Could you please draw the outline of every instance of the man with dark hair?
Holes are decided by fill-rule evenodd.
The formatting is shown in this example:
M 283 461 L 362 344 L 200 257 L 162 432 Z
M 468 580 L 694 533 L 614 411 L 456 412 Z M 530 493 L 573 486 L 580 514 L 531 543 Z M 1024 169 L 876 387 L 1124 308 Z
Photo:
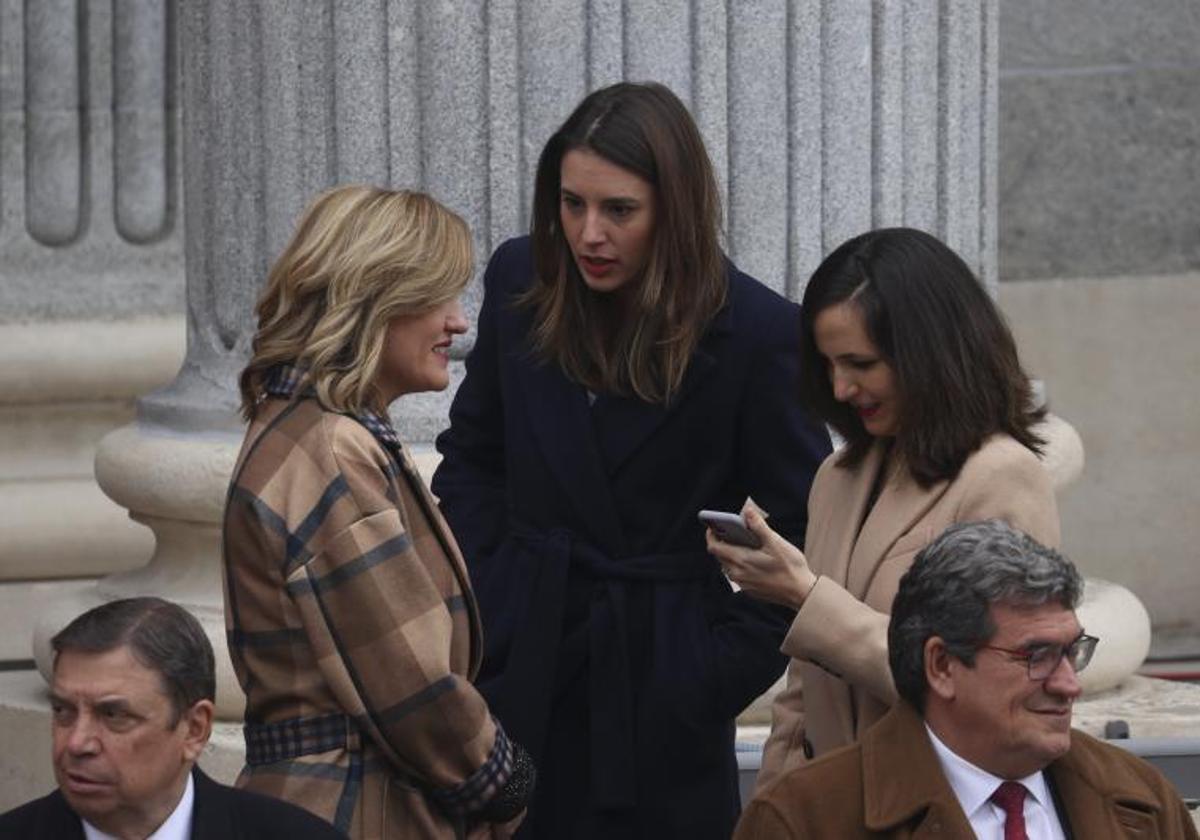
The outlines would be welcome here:
M 1074 611 L 1083 590 L 1082 579 L 1068 559 L 997 520 L 953 525 L 921 552 L 900 582 L 888 627 L 889 663 L 900 701 L 857 742 L 786 774 L 762 791 L 743 815 L 734 840 L 769 838 L 886 838 L 930 837 L 1041 840 L 1130 837 L 1197 838 L 1196 828 L 1178 794 L 1156 769 L 1133 755 L 1070 728 L 1072 707 L 1081 690 L 1076 676 L 1089 662 L 1098 640 L 1083 633 Z
M 145 597 L 113 601 L 81 614 L 51 640 L 55 655 L 51 692 L 53 761 L 58 790 L 0 816 L 0 838 L 71 840 L 227 840 L 231 838 L 299 838 L 303 840 L 332 840 L 343 836 L 319 818 L 286 803 L 216 784 L 194 766 L 211 733 L 214 712 L 215 676 L 213 651 L 198 621 L 181 607 L 159 598 Z

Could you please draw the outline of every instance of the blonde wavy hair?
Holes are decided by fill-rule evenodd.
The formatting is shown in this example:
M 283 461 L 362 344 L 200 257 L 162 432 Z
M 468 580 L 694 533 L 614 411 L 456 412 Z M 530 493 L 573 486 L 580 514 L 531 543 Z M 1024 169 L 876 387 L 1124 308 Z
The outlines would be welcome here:
M 264 397 L 265 378 L 272 367 L 284 362 L 305 370 L 302 386 L 311 386 L 324 407 L 341 412 L 381 411 L 386 408 L 376 383 L 387 326 L 392 317 L 430 310 L 459 296 L 473 274 L 473 256 L 469 228 L 461 218 L 424 193 L 346 185 L 324 192 L 308 207 L 287 247 L 272 267 L 256 307 L 258 326 L 252 345 L 252 358 L 239 377 L 243 418 L 253 420 Z

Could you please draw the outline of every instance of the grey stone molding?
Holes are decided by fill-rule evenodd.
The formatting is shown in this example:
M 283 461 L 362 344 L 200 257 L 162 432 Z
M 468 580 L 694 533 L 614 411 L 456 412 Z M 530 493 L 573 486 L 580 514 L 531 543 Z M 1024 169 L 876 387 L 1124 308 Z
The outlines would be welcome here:
M 182 238 L 178 207 L 178 152 L 174 20 L 174 3 L 157 0 L 0 0 L 0 245 L 6 258 L 0 266 L 0 322 L 87 319 L 113 320 L 131 316 L 175 314 L 182 309 Z

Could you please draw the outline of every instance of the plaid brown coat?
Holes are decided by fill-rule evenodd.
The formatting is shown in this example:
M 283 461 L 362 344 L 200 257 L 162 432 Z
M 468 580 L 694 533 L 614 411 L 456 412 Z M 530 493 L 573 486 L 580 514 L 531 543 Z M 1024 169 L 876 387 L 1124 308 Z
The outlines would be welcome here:
M 236 784 L 299 804 L 357 838 L 454 837 L 506 782 L 512 767 L 512 747 L 470 681 L 479 663 L 481 636 L 477 610 L 459 550 L 422 479 L 386 424 L 379 438 L 356 418 L 323 410 L 314 398 L 266 399 L 249 430 L 231 486 L 224 522 L 226 623 L 231 656 L 246 697 L 247 764 Z

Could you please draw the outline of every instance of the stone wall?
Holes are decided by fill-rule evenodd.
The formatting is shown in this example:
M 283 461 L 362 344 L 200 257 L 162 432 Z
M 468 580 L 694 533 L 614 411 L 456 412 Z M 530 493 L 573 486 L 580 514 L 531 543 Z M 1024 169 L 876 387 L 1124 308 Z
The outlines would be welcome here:
M 1061 503 L 1065 547 L 1086 572 L 1127 585 L 1142 598 L 1155 623 L 1156 648 L 1164 653 L 1200 653 L 1200 623 L 1194 605 L 1200 594 L 1200 532 L 1193 512 L 1200 507 L 1200 438 L 1195 434 L 1200 420 L 1200 359 L 1194 334 L 1200 294 L 1200 4 L 1192 0 L 1005 0 L 1000 9 L 1000 297 L 1032 374 L 1045 378 L 1050 407 L 1073 423 L 1084 441 L 1088 460 L 1080 481 L 1067 492 Z
M 1200 347 L 1193 324 L 1200 309 L 1200 273 L 1175 275 L 1002 282 L 999 300 L 1012 325 L 1029 372 L 1046 380 L 1050 409 L 1070 419 L 1084 442 L 1087 462 L 1080 479 L 1060 497 L 1064 547 L 1085 573 L 1127 585 L 1143 601 L 1155 625 L 1155 645 L 1164 653 L 1171 652 L 1171 636 L 1185 636 L 1175 653 L 1200 654 L 1200 516 L 1200 438 Z
M 1189 0 L 1003 0 L 1000 11 L 1000 266 L 1003 279 L 1172 273 L 1200 269 L 1200 55 L 1200 3 Z

